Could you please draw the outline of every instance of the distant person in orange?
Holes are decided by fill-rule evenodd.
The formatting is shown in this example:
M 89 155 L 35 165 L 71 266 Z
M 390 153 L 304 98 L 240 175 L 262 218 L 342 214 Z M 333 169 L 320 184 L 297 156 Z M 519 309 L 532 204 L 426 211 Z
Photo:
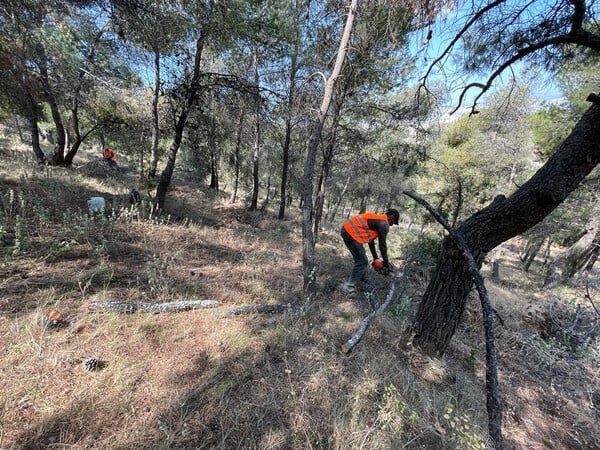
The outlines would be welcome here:
M 104 147 L 102 150 L 102 155 L 103 159 L 105 159 L 111 168 L 115 169 L 117 168 L 117 164 L 116 157 L 113 150 L 112 149 L 108 147 Z

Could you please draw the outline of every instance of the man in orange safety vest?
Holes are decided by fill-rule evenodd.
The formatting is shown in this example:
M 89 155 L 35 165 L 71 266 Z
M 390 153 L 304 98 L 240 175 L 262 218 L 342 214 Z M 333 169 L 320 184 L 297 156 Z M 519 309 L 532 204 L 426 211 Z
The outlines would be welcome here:
M 104 147 L 102 150 L 102 155 L 103 159 L 105 159 L 111 168 L 116 169 L 117 167 L 116 157 L 113 150 L 112 149 L 108 147 Z
M 364 246 L 364 244 L 368 244 L 370 250 L 374 260 L 378 259 L 376 248 L 374 242 L 378 238 L 380 252 L 383 260 L 383 272 L 388 274 L 391 269 L 388 257 L 386 238 L 391 225 L 397 225 L 399 220 L 399 212 L 395 209 L 388 209 L 385 214 L 379 214 L 368 212 L 362 213 L 352 217 L 343 224 L 341 231 L 341 236 L 345 244 L 349 250 L 354 260 L 354 265 L 349 279 L 342 285 L 341 289 L 347 293 L 351 293 L 355 291 L 357 282 L 361 280 L 368 265 L 368 260 Z

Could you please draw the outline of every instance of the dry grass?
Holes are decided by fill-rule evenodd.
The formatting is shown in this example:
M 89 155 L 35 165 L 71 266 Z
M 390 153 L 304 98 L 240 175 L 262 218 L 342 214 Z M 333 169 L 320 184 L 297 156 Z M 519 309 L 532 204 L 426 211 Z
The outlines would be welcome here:
M 325 232 L 318 247 L 320 296 L 301 313 L 228 316 L 209 310 L 164 314 L 89 313 L 84 306 L 89 301 L 167 301 L 185 299 L 217 299 L 220 311 L 239 304 L 286 303 L 301 305 L 301 246 L 299 213 L 291 210 L 289 220 L 277 221 L 273 211 L 250 212 L 237 205 L 225 205 L 197 186 L 178 185 L 170 195 L 170 223 L 150 218 L 147 211 L 128 210 L 126 184 L 133 182 L 130 174 L 115 175 L 98 170 L 35 169 L 27 158 L 14 158 L 16 145 L 6 143 L 0 152 L 2 170 L 0 174 L 3 243 L 0 264 L 0 376 L 4 384 L 0 396 L 0 449 L 74 448 L 123 449 L 245 448 L 268 449 L 422 449 L 479 448 L 486 443 L 485 376 L 480 317 L 475 298 L 445 358 L 428 358 L 412 347 L 406 329 L 424 285 L 421 275 L 409 276 L 397 304 L 373 324 L 353 353 L 342 355 L 339 347 L 355 330 L 363 316 L 385 295 L 387 279 L 374 275 L 370 285 L 381 286 L 375 297 L 346 298 L 336 289 L 348 273 L 350 261 L 334 230 Z M 507 325 L 498 329 L 499 370 L 505 410 L 504 429 L 508 448 L 600 448 L 597 433 L 600 416 L 599 359 L 577 359 L 538 338 L 546 303 L 553 300 L 549 294 L 489 282 L 492 301 Z M 117 215 L 101 220 L 88 217 L 85 199 L 93 195 L 104 195 Z M 49 309 L 59 310 L 69 325 L 55 329 L 43 320 Z M 506 281 L 520 276 L 513 254 L 507 254 Z M 86 372 L 81 364 L 89 356 L 99 360 L 98 370 Z M 402 233 L 395 232 L 392 254 L 402 255 Z M 17 221 L 21 229 L 22 248 L 15 253 Z

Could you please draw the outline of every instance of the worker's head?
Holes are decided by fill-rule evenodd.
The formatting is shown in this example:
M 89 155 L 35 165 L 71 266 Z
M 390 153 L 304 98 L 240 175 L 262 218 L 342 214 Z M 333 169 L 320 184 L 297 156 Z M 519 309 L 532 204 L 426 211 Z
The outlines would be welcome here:
M 399 221 L 399 214 L 398 210 L 394 209 L 389 209 L 385 212 L 388 218 L 388 223 L 391 225 L 398 225 Z

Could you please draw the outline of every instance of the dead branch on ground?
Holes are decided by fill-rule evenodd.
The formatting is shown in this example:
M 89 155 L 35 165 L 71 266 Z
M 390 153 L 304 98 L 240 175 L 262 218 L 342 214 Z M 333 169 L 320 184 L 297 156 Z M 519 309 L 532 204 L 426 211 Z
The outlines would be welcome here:
M 300 312 L 304 309 L 300 306 L 288 304 L 255 304 L 251 305 L 243 305 L 231 308 L 224 311 L 218 311 L 214 314 L 221 315 L 237 315 L 255 313 L 281 313 L 287 311 L 291 311 Z
M 360 340 L 369 326 L 371 321 L 382 313 L 389 305 L 394 297 L 394 293 L 396 285 L 403 277 L 407 266 L 411 259 L 409 256 L 404 262 L 400 270 L 396 271 L 392 279 L 392 282 L 385 301 L 379 306 L 379 308 L 371 312 L 368 316 L 363 319 L 359 328 L 351 338 L 347 342 L 342 345 L 341 350 L 344 353 L 348 353 Z

